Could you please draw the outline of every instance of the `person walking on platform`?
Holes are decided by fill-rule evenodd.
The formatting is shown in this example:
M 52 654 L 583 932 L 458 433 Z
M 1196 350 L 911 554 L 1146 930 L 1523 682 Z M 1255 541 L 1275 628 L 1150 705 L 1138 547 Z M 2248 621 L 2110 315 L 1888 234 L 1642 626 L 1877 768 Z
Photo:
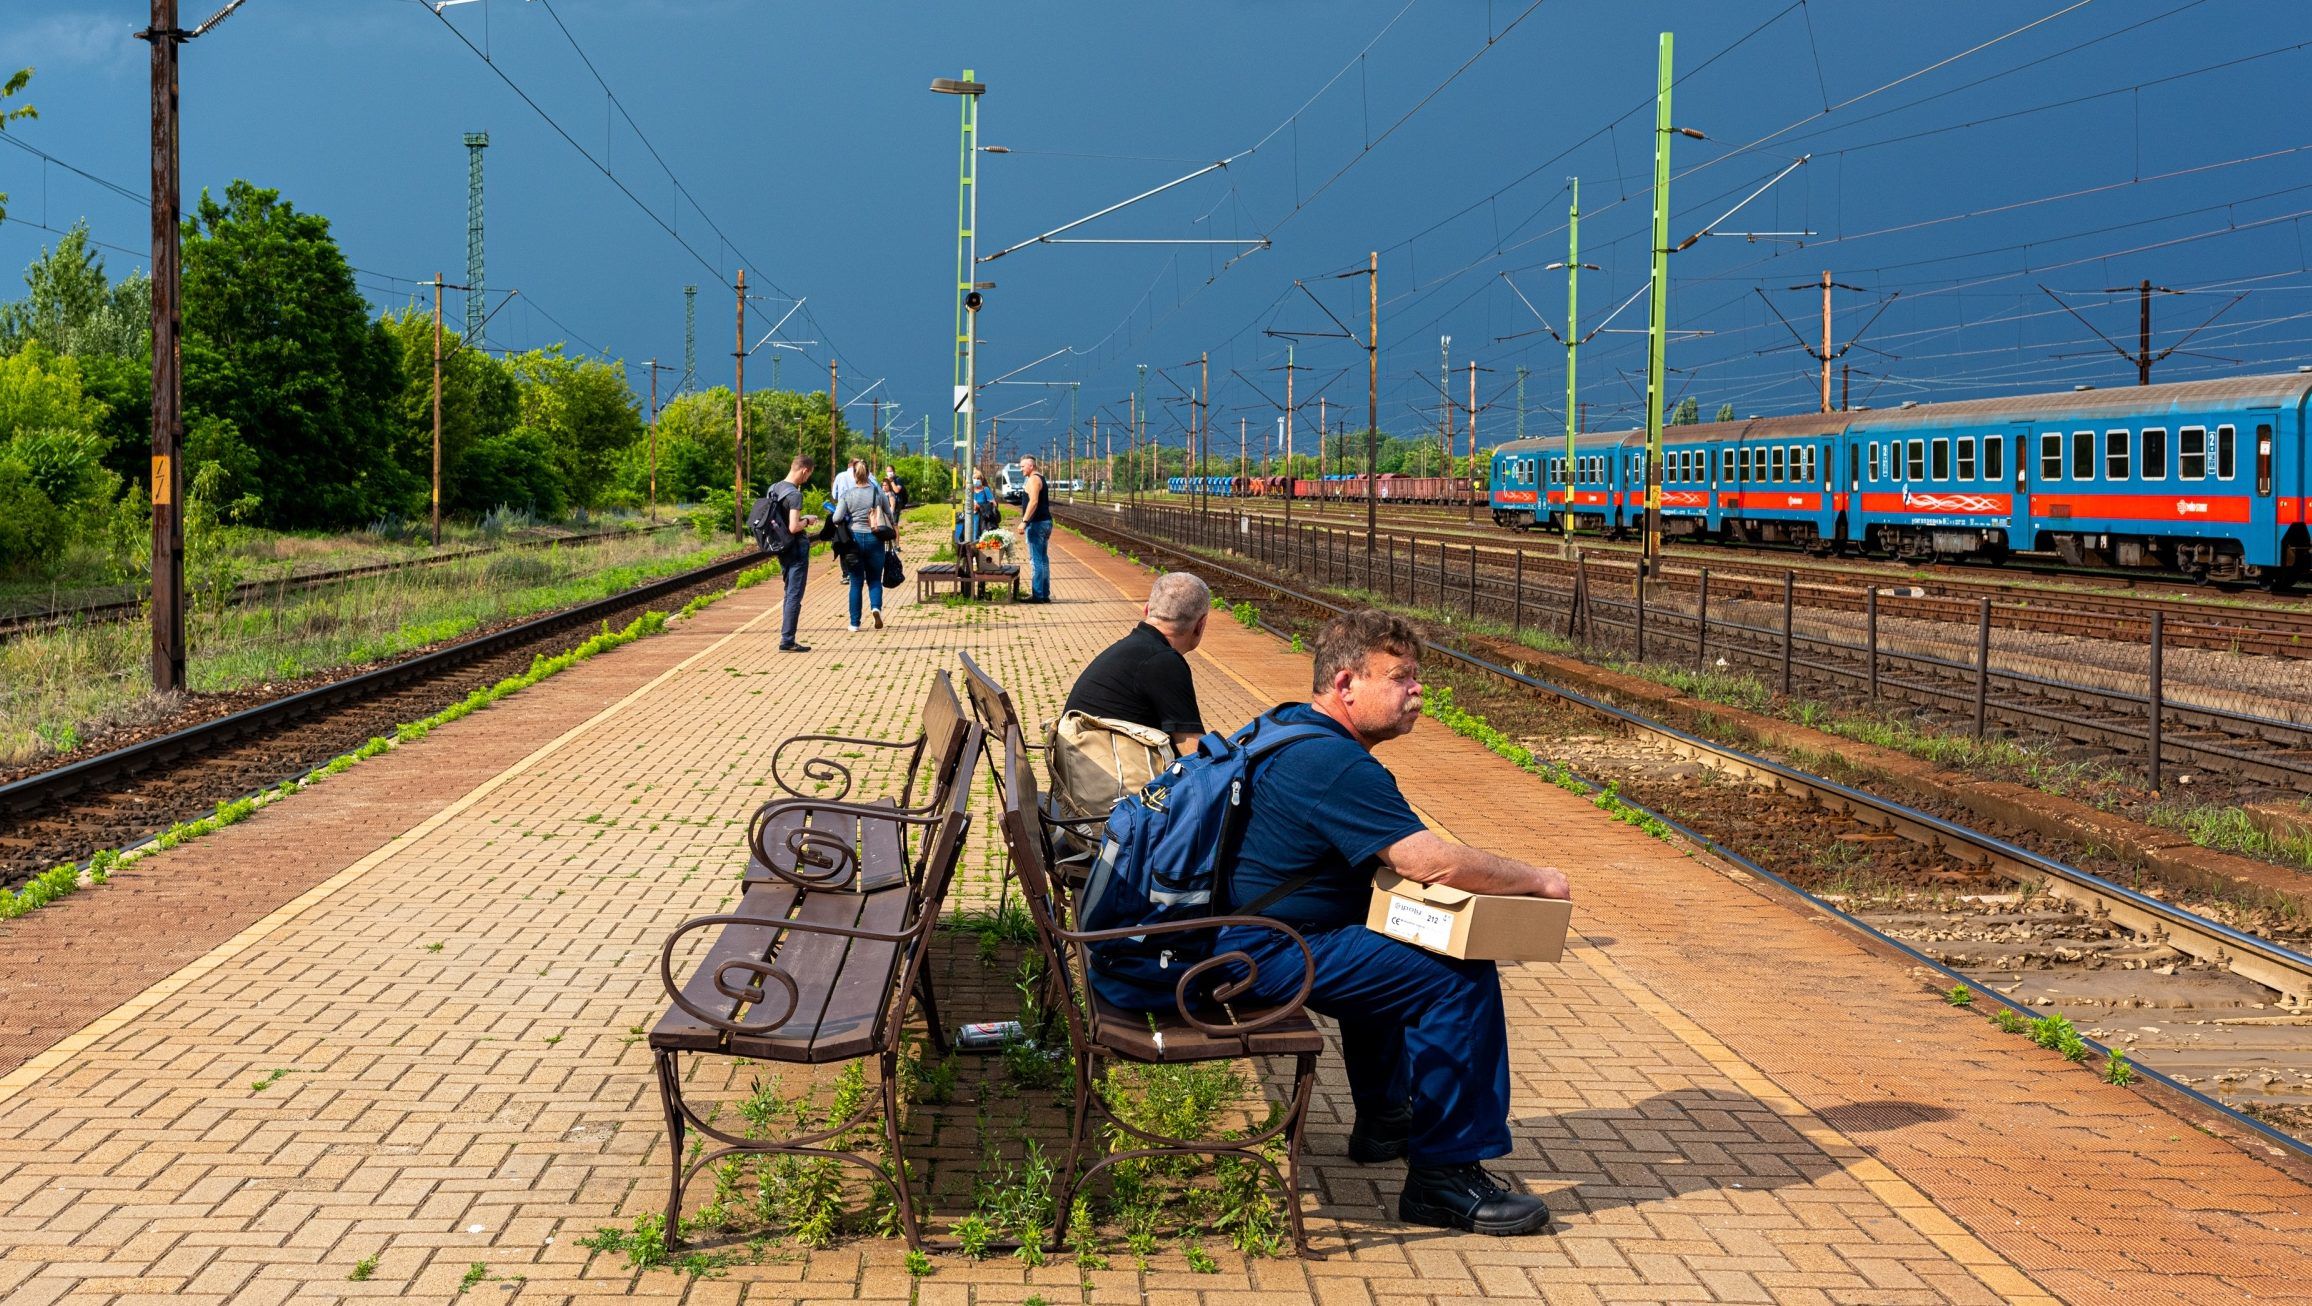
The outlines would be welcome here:
M 1253 770 L 1240 849 L 1226 885 L 1231 904 L 1275 899 L 1259 913 L 1299 930 L 1315 963 L 1307 1007 L 1337 1019 L 1356 1120 L 1349 1142 L 1350 1159 L 1367 1165 L 1401 1157 L 1409 1163 L 1398 1215 L 1405 1222 L 1508 1236 L 1540 1232 L 1551 1219 L 1542 1199 L 1514 1190 L 1480 1163 L 1509 1153 L 1509 1054 L 1503 998 L 1494 962 L 1453 959 L 1370 930 L 1364 924 L 1378 864 L 1410 879 L 1486 894 L 1567 898 L 1568 878 L 1555 868 L 1530 865 L 1446 840 L 1425 828 L 1372 748 L 1411 731 L 1422 715 L 1418 632 L 1394 614 L 1367 609 L 1341 614 L 1319 631 L 1314 646 L 1314 702 L 1281 705 L 1268 715 L 1279 724 L 1323 724 L 1332 735 L 1286 744 Z M 1238 1003 L 1283 1002 L 1296 992 L 1304 969 L 1297 946 L 1275 932 L 1243 927 L 1221 931 L 1217 950 L 1242 949 L 1258 969 Z
M 1051 603 L 1048 543 L 1053 527 L 1048 480 L 1041 472 L 1039 462 L 1034 456 L 1023 456 L 1021 460 L 1027 496 L 1022 518 L 1033 574 L 1027 603 Z
M 888 495 L 875 484 L 863 459 L 853 460 L 850 478 L 830 518 L 848 531 L 856 548 L 855 564 L 849 579 L 849 629 L 854 633 L 860 630 L 863 591 L 874 628 L 884 626 L 881 611 L 887 540 L 896 538 L 895 515 Z
M 780 651 L 808 653 L 809 649 L 796 641 L 799 618 L 806 587 L 810 545 L 809 528 L 813 519 L 802 514 L 802 487 L 814 469 L 814 460 L 808 455 L 797 455 L 786 477 L 769 488 L 770 520 L 764 533 L 764 546 L 779 561 L 783 583 Z
M 895 515 L 904 513 L 908 506 L 907 491 L 894 466 L 887 466 L 883 479 L 883 487 L 891 500 Z

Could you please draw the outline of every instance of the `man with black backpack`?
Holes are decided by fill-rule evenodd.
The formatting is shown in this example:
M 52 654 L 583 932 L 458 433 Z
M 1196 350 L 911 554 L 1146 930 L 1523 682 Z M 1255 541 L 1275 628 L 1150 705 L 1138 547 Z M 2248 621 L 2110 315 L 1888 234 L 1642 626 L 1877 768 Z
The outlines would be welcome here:
M 810 543 L 807 532 L 812 519 L 802 515 L 802 487 L 814 469 L 814 461 L 808 454 L 797 454 L 786 477 L 769 488 L 760 507 L 762 524 L 758 529 L 758 544 L 780 562 L 783 586 L 780 651 L 809 652 L 808 647 L 798 644 L 796 635 L 807 578 Z
M 1357 1117 L 1348 1152 L 1357 1163 L 1408 1160 L 1398 1213 L 1405 1222 L 1504 1235 L 1540 1232 L 1550 1221 L 1542 1199 L 1512 1190 L 1479 1164 L 1510 1152 L 1508 1048 L 1503 1000 L 1494 962 L 1447 958 L 1365 928 L 1374 871 L 1381 864 L 1408 878 L 1486 894 L 1568 897 L 1565 875 L 1454 843 L 1426 829 L 1371 748 L 1412 731 L 1421 711 L 1418 632 L 1395 615 L 1364 609 L 1334 618 L 1315 639 L 1314 702 L 1281 705 L 1226 740 L 1207 736 L 1194 760 L 1180 762 L 1147 787 L 1155 802 L 1130 797 L 1116 807 L 1079 906 L 1085 930 L 1221 914 L 1261 916 L 1291 926 L 1305 940 L 1314 972 L 1306 1006 L 1336 1019 Z M 1206 957 L 1241 950 L 1258 969 L 1232 1001 L 1241 1007 L 1287 1002 L 1307 972 L 1299 947 L 1277 931 L 1232 926 L 1216 938 L 1180 932 L 1094 946 L 1092 980 L 1102 999 L 1127 1009 L 1167 1010 L 1178 977 Z M 1242 967 L 1222 965 L 1209 979 L 1243 978 Z

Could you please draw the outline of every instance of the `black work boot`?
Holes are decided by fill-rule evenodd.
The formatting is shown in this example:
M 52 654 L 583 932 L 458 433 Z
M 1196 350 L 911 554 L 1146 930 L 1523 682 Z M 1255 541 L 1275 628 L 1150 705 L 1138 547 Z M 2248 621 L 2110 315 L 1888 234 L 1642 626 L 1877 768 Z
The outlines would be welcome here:
M 1359 1164 L 1374 1164 L 1403 1157 L 1406 1153 L 1414 1117 L 1409 1106 L 1400 1104 L 1390 1110 L 1376 1113 L 1359 1111 L 1348 1142 L 1348 1157 Z
M 1542 1231 L 1550 1225 L 1550 1215 L 1542 1199 L 1513 1191 L 1477 1163 L 1436 1167 L 1410 1166 L 1398 1209 L 1401 1222 L 1464 1230 L 1495 1236 L 1525 1235 Z

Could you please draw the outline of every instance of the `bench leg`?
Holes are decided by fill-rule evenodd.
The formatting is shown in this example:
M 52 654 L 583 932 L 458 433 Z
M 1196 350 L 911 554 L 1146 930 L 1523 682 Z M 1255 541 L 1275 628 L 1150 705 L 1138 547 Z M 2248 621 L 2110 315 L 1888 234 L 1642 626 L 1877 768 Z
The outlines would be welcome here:
M 1074 1197 L 1081 1178 L 1081 1162 L 1088 1137 L 1093 1095 L 1096 1090 L 1091 1072 L 1092 1057 L 1079 1053 L 1075 1058 L 1075 1102 L 1071 1123 L 1068 1155 L 1062 1170 L 1059 1189 L 1055 1198 L 1052 1243 L 1054 1248 L 1065 1246 Z
M 676 1053 L 660 1052 L 654 1056 L 667 1132 L 670 1162 L 669 1192 L 665 1214 L 664 1239 L 669 1250 L 679 1246 L 682 1198 L 685 1185 L 684 1165 L 685 1123 L 679 1104 L 679 1071 Z
M 902 1232 L 911 1250 L 919 1251 L 923 1248 L 920 1230 L 912 1203 L 910 1177 L 901 1142 L 901 1114 L 898 1087 L 898 1063 L 895 1051 L 885 1050 L 880 1058 L 885 1129 L 892 1172 L 892 1181 L 900 1211 Z
M 1304 1258 L 1312 1257 L 1302 1214 L 1298 1167 L 1307 1108 L 1311 1099 L 1317 1057 L 1312 1054 L 1303 1054 L 1297 1057 L 1293 1100 L 1285 1132 L 1286 1158 L 1283 1199 L 1293 1242 L 1298 1255 Z

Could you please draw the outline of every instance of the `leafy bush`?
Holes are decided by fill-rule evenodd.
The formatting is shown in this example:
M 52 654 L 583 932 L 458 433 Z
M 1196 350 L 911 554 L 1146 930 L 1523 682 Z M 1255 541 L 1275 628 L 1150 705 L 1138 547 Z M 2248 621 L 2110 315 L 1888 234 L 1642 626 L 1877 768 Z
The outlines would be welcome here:
M 541 519 L 560 519 L 569 501 L 554 449 L 545 434 L 524 426 L 508 433 L 478 440 L 459 458 L 445 490 L 449 509 L 463 513 L 483 513 L 512 506 Z
M 0 573 L 15 575 L 42 575 L 52 566 L 64 548 L 63 515 L 53 500 L 40 488 L 29 468 L 18 458 L 0 452 Z

